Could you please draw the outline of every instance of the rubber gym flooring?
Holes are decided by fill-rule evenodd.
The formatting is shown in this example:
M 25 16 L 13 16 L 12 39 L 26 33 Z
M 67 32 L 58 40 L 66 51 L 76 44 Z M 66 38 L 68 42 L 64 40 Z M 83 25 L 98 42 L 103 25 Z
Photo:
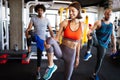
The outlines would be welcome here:
M 36 62 L 35 58 L 34 60 L 32 59 L 29 64 L 21 64 L 21 61 L 19 60 L 7 60 L 9 61 L 5 64 L 0 64 L 0 80 L 35 80 L 36 70 Z M 92 72 L 94 69 L 94 68 L 96 61 L 96 48 L 93 48 L 92 51 L 93 54 L 92 59 L 91 57 L 89 61 L 86 61 L 88 62 L 83 61 L 83 57 L 85 53 L 85 52 L 86 49 L 84 47 L 81 51 L 79 67 L 76 70 L 75 68 L 71 79 L 72 80 L 89 80 L 90 75 L 91 77 Z M 100 80 L 120 80 L 120 60 L 114 60 L 110 59 L 110 57 L 109 56 L 111 51 L 109 50 L 108 50 L 103 62 L 100 72 L 99 71 Z M 55 60 L 55 62 L 58 66 L 58 68 L 56 72 L 55 72 L 50 80 L 63 80 L 64 68 L 64 64 L 63 60 L 59 59 L 60 60 Z M 47 66 L 47 60 L 42 60 L 41 71 L 41 76 L 43 76 L 46 68 Z

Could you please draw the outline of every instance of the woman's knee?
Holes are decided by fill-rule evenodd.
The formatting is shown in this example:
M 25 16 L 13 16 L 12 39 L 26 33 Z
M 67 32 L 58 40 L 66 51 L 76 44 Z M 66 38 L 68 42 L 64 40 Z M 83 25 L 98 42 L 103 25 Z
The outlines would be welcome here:
M 51 43 L 55 40 L 51 37 L 48 37 L 46 40 L 47 45 L 48 44 L 53 44 Z
M 51 46 L 50 48 L 46 49 L 46 52 L 49 53 L 53 53 L 53 47 Z

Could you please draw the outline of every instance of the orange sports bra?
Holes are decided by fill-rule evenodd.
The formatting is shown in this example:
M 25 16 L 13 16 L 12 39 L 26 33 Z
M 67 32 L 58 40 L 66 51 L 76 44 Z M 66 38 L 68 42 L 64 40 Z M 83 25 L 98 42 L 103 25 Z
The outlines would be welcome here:
M 66 38 L 74 40 L 80 40 L 82 36 L 82 29 L 80 24 L 79 28 L 75 31 L 72 31 L 70 28 L 70 21 L 68 21 L 68 25 L 67 25 L 65 30 L 64 31 L 64 38 Z

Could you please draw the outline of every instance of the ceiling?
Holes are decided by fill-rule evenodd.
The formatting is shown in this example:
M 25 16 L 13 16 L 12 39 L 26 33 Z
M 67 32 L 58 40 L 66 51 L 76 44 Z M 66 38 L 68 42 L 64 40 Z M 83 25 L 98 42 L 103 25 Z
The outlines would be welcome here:
M 99 6 L 97 5 L 102 6 L 107 6 L 108 2 L 108 0 L 37 0 L 40 1 L 72 1 L 70 2 L 76 1 L 80 2 L 82 7 L 95 6 Z M 25 4 L 26 3 L 30 1 L 36 1 L 34 0 L 24 0 Z

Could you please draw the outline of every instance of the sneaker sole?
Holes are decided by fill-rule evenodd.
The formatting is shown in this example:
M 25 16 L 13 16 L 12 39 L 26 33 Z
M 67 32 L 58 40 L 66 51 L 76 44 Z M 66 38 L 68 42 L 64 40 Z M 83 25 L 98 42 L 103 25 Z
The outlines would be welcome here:
M 84 61 L 88 61 L 92 56 L 91 54 L 87 59 L 84 59 Z
M 53 74 L 57 69 L 57 65 L 51 74 L 50 77 L 49 77 L 46 79 L 44 80 L 46 80 L 50 79 Z
M 41 78 L 36 78 L 36 80 L 40 80 L 42 78 L 40 77 Z
M 31 61 L 30 60 L 30 58 L 25 58 L 24 60 L 27 62 Z
M 27 63 L 28 61 L 29 63 L 32 53 L 27 54 L 29 55 L 24 59 Z

